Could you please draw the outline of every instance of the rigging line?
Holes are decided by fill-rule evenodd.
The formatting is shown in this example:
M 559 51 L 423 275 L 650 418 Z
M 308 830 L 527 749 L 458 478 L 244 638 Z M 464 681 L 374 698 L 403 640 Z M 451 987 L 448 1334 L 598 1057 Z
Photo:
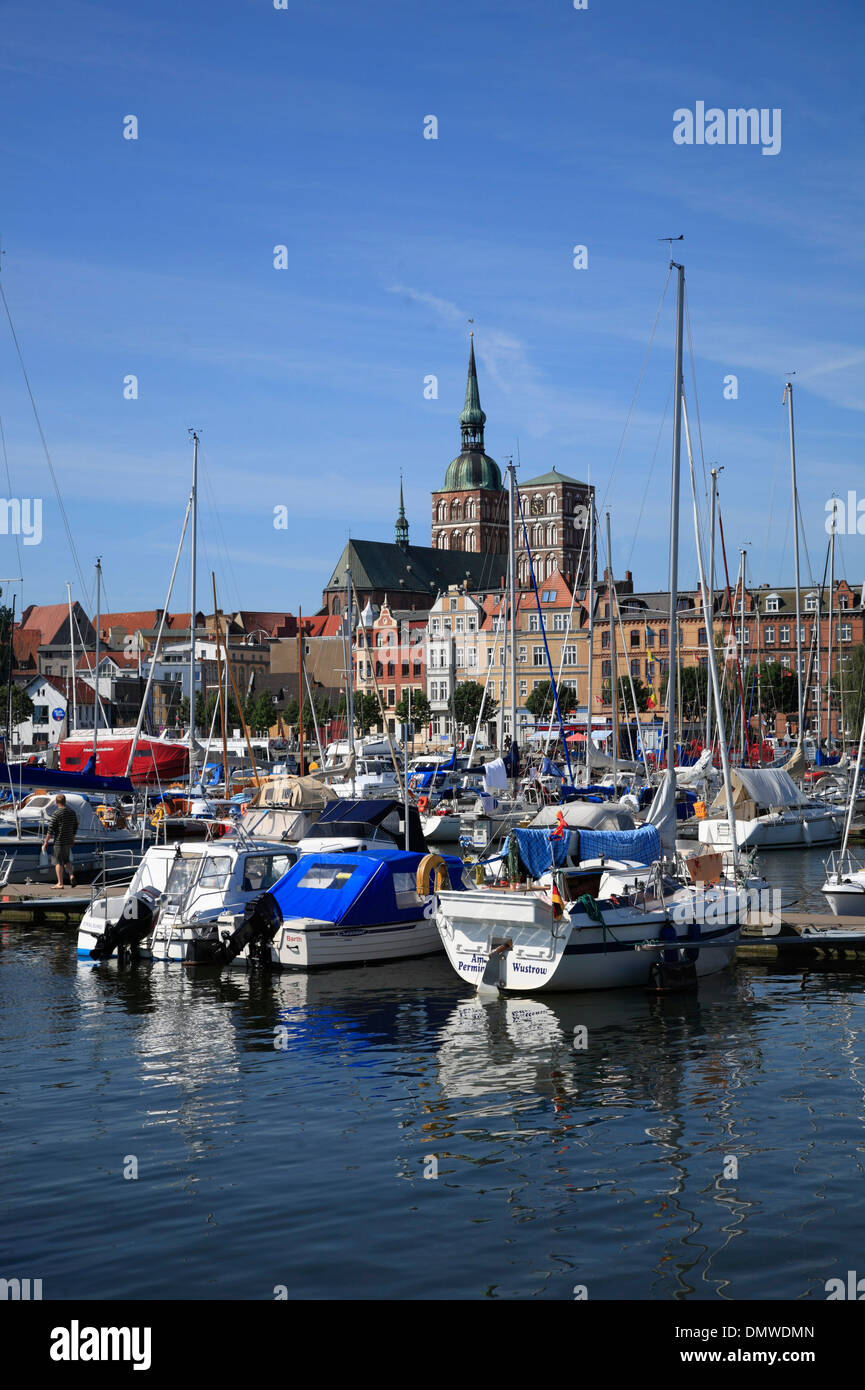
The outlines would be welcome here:
M 87 595 L 89 591 L 85 582 L 71 528 L 65 508 L 33 393 L 2 282 L 0 276 L 0 292 L 22 373 L 30 400 L 55 493 L 74 564 L 78 575 L 81 592 Z
M 8 489 L 8 497 L 12 498 L 12 487 L 5 436 L 2 418 L 0 416 L 0 442 L 2 442 L 2 450 Z M 15 537 L 16 551 L 19 571 L 22 577 L 22 612 L 23 610 L 23 582 L 24 572 L 22 556 L 20 535 L 16 530 Z
M 813 587 L 815 582 L 808 549 L 800 498 L 799 497 L 797 488 L 797 510 L 800 528 L 800 534 L 805 552 L 806 562 L 811 586 Z
M 238 612 L 243 608 L 241 595 L 229 549 L 227 544 L 220 511 L 217 505 L 215 495 L 209 475 L 209 456 L 204 450 L 200 448 L 201 461 L 205 466 L 202 473 L 208 498 L 209 505 L 216 522 L 222 546 L 225 569 L 230 577 L 230 581 L 234 591 Z
M 689 294 L 686 286 L 685 293 L 685 315 L 687 327 L 688 344 L 693 388 L 693 397 L 697 428 L 700 458 L 703 473 L 704 489 L 704 495 L 708 500 L 709 490 L 702 437 L 701 422 L 696 375 L 696 367 L 691 328 L 689 308 Z
M 603 511 L 612 488 L 616 473 L 624 447 L 631 421 L 647 366 L 654 338 L 656 332 L 672 271 L 672 262 L 668 267 L 666 277 L 635 390 L 629 407 L 618 448 L 614 459 L 610 476 L 604 493 L 599 511 Z
M 627 564 L 630 568 L 637 536 L 642 521 L 645 505 L 665 425 L 666 418 L 674 388 L 674 383 L 671 383 L 659 428 L 638 516 L 631 541 Z

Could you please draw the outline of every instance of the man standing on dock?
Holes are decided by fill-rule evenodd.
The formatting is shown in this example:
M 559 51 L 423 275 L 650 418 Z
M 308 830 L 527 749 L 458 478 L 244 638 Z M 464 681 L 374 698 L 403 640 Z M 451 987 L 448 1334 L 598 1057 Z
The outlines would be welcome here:
M 49 840 L 53 837 L 54 841 L 53 862 L 56 869 L 58 887 L 64 887 L 64 865 L 70 864 L 71 850 L 78 828 L 78 817 L 72 808 L 67 806 L 65 796 L 61 793 L 56 796 L 56 810 L 49 823 L 49 827 L 43 843 L 43 849 L 47 852 Z M 70 868 L 69 885 L 75 885 L 74 871 Z

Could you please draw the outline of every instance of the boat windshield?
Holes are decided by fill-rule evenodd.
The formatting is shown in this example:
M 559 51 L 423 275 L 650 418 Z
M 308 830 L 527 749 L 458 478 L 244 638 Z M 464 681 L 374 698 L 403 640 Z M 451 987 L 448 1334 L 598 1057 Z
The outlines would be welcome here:
M 298 884 L 298 888 L 315 889 L 342 889 L 347 883 L 354 872 L 354 865 L 345 866 L 319 862 L 311 864 Z
M 167 906 L 177 906 L 183 901 L 193 885 L 211 891 L 219 890 L 227 885 L 231 873 L 232 861 L 229 855 L 184 856 L 174 861 L 165 890 Z

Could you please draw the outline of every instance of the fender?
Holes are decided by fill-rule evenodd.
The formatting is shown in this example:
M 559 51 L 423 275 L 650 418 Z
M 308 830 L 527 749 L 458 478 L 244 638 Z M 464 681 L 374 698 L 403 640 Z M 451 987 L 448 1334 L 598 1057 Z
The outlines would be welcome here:
M 438 893 L 441 889 L 449 886 L 449 877 L 447 865 L 440 855 L 431 853 L 426 855 L 419 863 L 416 875 L 416 888 L 418 896 L 427 898 L 430 894 L 432 881 L 432 891 Z

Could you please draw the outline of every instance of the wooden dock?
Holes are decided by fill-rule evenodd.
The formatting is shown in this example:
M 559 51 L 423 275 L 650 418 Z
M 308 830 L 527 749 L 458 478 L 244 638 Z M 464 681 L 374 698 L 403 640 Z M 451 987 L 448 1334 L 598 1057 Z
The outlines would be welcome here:
M 738 953 L 744 957 L 767 955 L 773 956 L 787 952 L 802 954 L 814 953 L 839 958 L 865 953 L 865 917 L 839 916 L 811 911 L 796 912 L 784 911 L 778 924 L 770 927 L 760 923 L 759 915 L 743 929 L 737 948 Z
M 40 883 L 8 884 L 0 890 L 0 921 L 25 919 L 39 923 L 58 919 L 64 922 L 74 919 L 77 923 L 91 903 L 91 890 L 88 885 L 64 886 L 60 888 L 55 885 Z M 126 890 L 126 884 L 109 885 L 107 890 L 109 897 L 122 898 Z

